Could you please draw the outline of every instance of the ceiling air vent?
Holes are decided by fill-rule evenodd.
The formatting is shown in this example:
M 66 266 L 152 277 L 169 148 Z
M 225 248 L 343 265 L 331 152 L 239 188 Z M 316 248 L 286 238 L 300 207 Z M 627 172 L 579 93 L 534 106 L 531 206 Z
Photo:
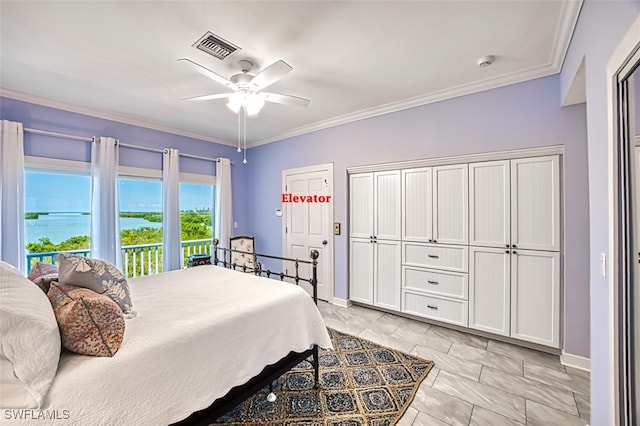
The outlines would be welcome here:
M 206 32 L 193 46 L 221 60 L 223 60 L 240 48 L 216 35 L 211 32 Z

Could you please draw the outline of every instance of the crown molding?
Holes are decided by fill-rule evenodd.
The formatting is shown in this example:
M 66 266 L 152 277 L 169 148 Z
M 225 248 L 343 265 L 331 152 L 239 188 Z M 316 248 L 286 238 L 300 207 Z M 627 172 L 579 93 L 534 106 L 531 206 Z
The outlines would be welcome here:
M 559 23 L 554 36 L 553 44 L 553 48 L 551 56 L 551 62 L 556 69 L 560 72 L 570 44 L 580 13 L 583 4 L 583 0 L 562 1 L 562 9 L 560 14 Z
M 12 99 L 31 103 L 70 112 L 77 113 L 102 119 L 114 121 L 121 123 L 163 132 L 204 141 L 230 146 L 236 146 L 236 143 L 196 133 L 169 127 L 155 122 L 142 120 L 128 115 L 88 108 L 55 100 L 48 98 L 37 96 L 0 87 L 0 96 Z
M 254 147 L 317 131 L 357 121 L 442 101 L 523 82 L 556 74 L 560 71 L 558 67 L 551 64 L 546 64 L 538 67 L 531 68 L 526 71 L 508 74 L 489 79 L 462 85 L 449 89 L 379 106 L 336 117 L 306 126 L 299 127 L 281 135 L 247 144 L 248 147 Z

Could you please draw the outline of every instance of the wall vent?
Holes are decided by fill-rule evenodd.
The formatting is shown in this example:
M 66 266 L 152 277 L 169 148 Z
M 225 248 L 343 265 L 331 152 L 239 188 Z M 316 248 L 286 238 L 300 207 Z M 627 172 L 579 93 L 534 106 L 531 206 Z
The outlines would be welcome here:
M 239 47 L 208 31 L 208 32 L 203 35 L 193 46 L 221 60 L 223 60 L 239 49 Z

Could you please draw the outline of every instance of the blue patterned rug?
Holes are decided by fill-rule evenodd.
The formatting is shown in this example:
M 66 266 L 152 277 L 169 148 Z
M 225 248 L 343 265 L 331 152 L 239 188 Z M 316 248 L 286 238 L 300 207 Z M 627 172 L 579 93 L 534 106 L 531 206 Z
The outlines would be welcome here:
M 267 401 L 268 388 L 264 389 L 218 420 L 214 425 L 229 425 L 348 426 L 372 425 L 379 426 L 394 425 L 402 416 L 413 399 L 421 382 L 426 378 L 434 363 L 396 350 L 384 347 L 370 341 L 329 329 L 335 350 L 320 350 L 320 388 L 314 388 L 313 366 L 305 360 L 278 379 L 273 389 L 278 399 L 272 403 Z

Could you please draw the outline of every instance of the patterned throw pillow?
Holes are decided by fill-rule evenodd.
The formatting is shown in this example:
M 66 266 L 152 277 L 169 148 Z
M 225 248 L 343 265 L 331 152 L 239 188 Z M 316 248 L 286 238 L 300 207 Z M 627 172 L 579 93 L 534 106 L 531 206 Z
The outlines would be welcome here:
M 126 279 L 122 272 L 117 269 L 113 264 L 102 260 L 63 253 L 59 253 L 56 258 L 60 265 L 59 270 L 59 282 L 70 285 L 87 288 L 99 293 L 107 295 L 117 303 L 125 314 L 131 313 L 132 304 L 130 296 L 130 290 Z
M 125 325 L 124 314 L 118 305 L 108 297 L 97 293 L 89 289 L 52 282 L 48 293 L 60 331 L 62 346 L 71 351 L 85 355 L 105 357 L 112 357 L 120 348 L 124 335 Z
M 49 290 L 50 282 L 58 280 L 58 267 L 54 265 L 40 262 L 37 262 L 33 267 L 29 273 L 28 278 L 42 289 L 46 294 Z

